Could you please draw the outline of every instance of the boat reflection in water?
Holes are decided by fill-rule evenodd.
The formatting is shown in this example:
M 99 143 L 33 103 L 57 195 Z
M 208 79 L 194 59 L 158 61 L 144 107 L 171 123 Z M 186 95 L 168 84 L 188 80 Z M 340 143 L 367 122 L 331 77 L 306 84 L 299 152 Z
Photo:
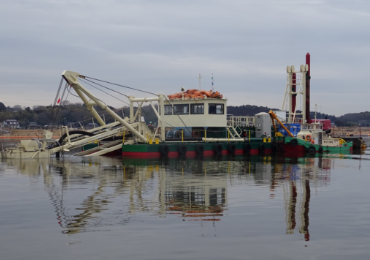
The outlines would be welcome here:
M 92 158 L 67 158 L 63 160 L 51 159 L 40 160 L 6 161 L 7 167 L 13 167 L 19 172 L 30 177 L 31 183 L 42 180 L 44 189 L 48 194 L 56 213 L 57 222 L 66 234 L 104 230 L 109 230 L 111 226 L 126 225 L 140 217 L 174 217 L 182 221 L 210 221 L 214 223 L 227 217 L 224 213 L 232 208 L 228 208 L 228 191 L 237 186 L 257 186 L 269 192 L 268 198 L 275 199 L 278 192 L 283 199 L 280 204 L 285 210 L 286 234 L 293 234 L 296 229 L 303 234 L 306 241 L 310 240 L 309 225 L 309 212 L 312 187 L 325 187 L 330 181 L 330 170 L 335 161 L 331 158 L 303 158 L 289 159 L 281 157 L 241 156 L 227 157 L 217 157 L 188 159 L 184 158 L 176 159 L 119 159 L 102 157 Z

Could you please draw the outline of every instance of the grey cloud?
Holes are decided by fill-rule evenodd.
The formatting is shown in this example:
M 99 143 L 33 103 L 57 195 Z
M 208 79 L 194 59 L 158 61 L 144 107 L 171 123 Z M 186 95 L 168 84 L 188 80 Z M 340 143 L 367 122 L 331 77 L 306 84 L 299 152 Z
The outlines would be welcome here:
M 340 115 L 346 112 L 358 112 L 368 110 L 356 97 L 369 94 L 365 79 L 369 57 L 369 36 L 368 32 L 370 2 L 362 1 L 153 1 L 55 1 L 37 0 L 32 1 L 2 1 L 0 12 L 0 53 L 2 58 L 0 62 L 1 91 L 8 92 L 6 103 L 12 105 L 27 102 L 32 105 L 50 103 L 54 96 L 61 72 L 66 69 L 77 71 L 83 74 L 157 92 L 170 93 L 177 91 L 182 86 L 193 88 L 198 86 L 198 73 L 204 75 L 202 85 L 207 89 L 210 85 L 210 76 L 214 73 L 216 88 L 225 94 L 232 105 L 251 104 L 280 107 L 286 82 L 285 67 L 290 64 L 298 67 L 305 62 L 305 53 L 310 52 L 312 56 L 312 92 L 313 102 L 322 103 L 328 113 Z M 46 93 L 41 99 L 30 86 Z M 338 106 L 338 99 L 342 99 L 349 106 Z M 107 96 L 107 101 L 116 106 L 121 105 Z M 10 88 L 21 90 L 18 95 L 11 94 Z

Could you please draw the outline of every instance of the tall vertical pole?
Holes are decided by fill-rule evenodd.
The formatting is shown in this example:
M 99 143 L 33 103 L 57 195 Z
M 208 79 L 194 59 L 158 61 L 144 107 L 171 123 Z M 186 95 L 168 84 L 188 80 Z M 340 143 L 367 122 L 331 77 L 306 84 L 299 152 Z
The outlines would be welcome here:
M 296 106 L 296 98 L 297 94 L 292 93 L 292 109 L 291 107 L 292 111 L 291 111 L 294 115 L 294 113 Z M 293 73 L 292 76 L 292 92 L 296 92 L 296 73 Z M 293 114 L 292 117 L 293 119 Z M 293 121 L 292 123 L 294 123 Z
M 306 63 L 308 66 L 308 70 L 306 74 L 306 98 L 305 96 L 306 102 L 306 108 L 305 110 L 307 123 L 311 123 L 310 116 L 310 78 L 311 80 L 310 71 L 311 67 L 310 66 L 310 55 L 308 52 L 306 55 Z
M 211 76 L 212 84 L 211 82 L 212 86 L 212 91 L 214 91 L 214 85 L 213 72 L 212 74 L 212 78 Z
M 288 115 L 288 124 L 292 123 L 292 111 L 293 113 L 292 104 L 293 104 L 292 87 L 291 87 L 293 83 L 292 82 L 292 75 L 295 73 L 292 73 L 292 70 L 294 70 L 294 66 L 291 66 L 290 72 L 289 70 L 288 73 L 288 80 L 289 84 L 288 89 L 289 97 L 288 97 L 289 102 Z
M 160 94 L 159 97 L 160 98 L 159 102 L 159 106 L 161 121 L 161 141 L 165 141 L 165 124 L 164 119 L 165 121 L 164 112 L 164 95 Z
M 201 74 L 199 74 L 199 90 L 201 90 Z
M 134 123 L 134 110 L 133 101 L 130 99 L 134 97 L 130 96 L 129 95 L 130 105 L 130 123 Z

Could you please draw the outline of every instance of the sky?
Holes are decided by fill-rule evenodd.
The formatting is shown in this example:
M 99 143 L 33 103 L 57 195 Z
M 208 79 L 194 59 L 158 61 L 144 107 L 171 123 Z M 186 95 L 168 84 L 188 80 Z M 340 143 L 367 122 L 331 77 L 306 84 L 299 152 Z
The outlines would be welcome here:
M 281 108 L 287 80 L 286 66 L 293 65 L 297 68 L 304 63 L 307 51 L 311 54 L 311 111 L 318 105 L 318 111 L 338 116 L 348 113 L 368 111 L 369 83 L 367 79 L 370 56 L 370 1 L 347 1 L 335 0 L 321 1 L 261 0 L 257 1 L 239 0 L 189 0 L 185 1 L 169 0 L 113 0 L 99 1 L 93 0 L 65 1 L 43 0 L 1 0 L 0 5 L 0 101 L 7 106 L 19 105 L 23 106 L 48 105 L 53 103 L 59 85 L 61 74 L 64 70 L 74 71 L 84 75 L 156 93 L 172 94 L 180 91 L 182 86 L 186 89 L 199 88 L 199 74 L 203 75 L 201 81 L 202 89 L 210 90 L 212 73 L 214 77 L 214 88 L 228 98 L 228 105 L 254 105 Z M 84 86 L 111 106 L 120 107 L 126 104 L 86 85 Z M 127 89 L 115 88 L 125 94 L 143 98 L 149 95 Z M 68 95 L 69 102 L 81 102 L 78 98 Z

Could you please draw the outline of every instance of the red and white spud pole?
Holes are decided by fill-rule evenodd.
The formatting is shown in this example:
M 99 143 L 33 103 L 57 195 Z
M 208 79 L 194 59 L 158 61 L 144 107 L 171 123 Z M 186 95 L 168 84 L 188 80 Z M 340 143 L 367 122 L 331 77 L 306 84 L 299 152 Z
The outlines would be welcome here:
M 308 70 L 306 74 L 306 98 L 305 96 L 306 102 L 306 117 L 307 123 L 311 123 L 310 116 L 310 78 L 311 80 L 310 71 L 311 70 L 310 63 L 310 55 L 308 52 L 306 55 L 306 63 L 308 66 Z

